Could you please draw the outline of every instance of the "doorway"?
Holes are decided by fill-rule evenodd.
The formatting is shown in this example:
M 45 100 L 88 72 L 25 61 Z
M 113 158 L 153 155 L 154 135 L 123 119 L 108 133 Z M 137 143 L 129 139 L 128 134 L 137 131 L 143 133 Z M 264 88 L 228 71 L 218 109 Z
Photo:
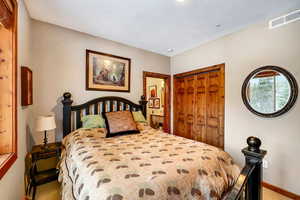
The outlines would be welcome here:
M 161 129 L 165 132 L 170 133 L 170 82 L 171 76 L 169 75 L 143 71 L 143 92 L 145 97 L 148 102 L 147 107 L 147 120 L 150 126 L 157 129 Z

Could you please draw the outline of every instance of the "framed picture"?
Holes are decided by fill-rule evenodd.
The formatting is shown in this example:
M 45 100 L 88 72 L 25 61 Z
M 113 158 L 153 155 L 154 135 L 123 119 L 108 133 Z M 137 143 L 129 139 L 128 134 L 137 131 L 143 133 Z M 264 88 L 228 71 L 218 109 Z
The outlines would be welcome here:
M 149 86 L 150 96 L 152 98 L 157 97 L 157 86 L 155 85 L 151 85 L 153 86 Z
M 130 92 L 130 75 L 131 59 L 108 54 L 89 50 L 86 50 L 86 90 L 110 91 L 126 92 Z
M 154 106 L 154 99 L 152 98 L 150 98 L 148 103 L 148 107 L 151 108 L 155 107 Z
M 160 98 L 155 98 L 154 100 L 154 104 L 153 108 L 158 109 L 160 109 Z

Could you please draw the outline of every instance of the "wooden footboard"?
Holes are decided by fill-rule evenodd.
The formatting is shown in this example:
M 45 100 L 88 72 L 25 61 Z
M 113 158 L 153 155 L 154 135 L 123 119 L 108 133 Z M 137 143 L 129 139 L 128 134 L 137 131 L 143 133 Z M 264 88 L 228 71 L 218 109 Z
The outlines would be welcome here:
M 263 159 L 267 152 L 264 150 L 260 150 L 261 142 L 259 138 L 253 137 L 249 137 L 247 140 L 248 147 L 244 148 L 242 151 L 245 156 L 246 161 L 244 166 L 234 186 L 225 200 L 262 200 L 262 174 L 263 176 L 262 167 L 262 163 Z

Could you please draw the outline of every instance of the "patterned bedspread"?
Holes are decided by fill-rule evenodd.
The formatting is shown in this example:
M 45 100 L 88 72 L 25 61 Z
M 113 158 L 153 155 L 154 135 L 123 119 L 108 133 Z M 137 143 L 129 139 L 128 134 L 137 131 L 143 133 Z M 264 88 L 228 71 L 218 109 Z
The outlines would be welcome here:
M 149 128 L 145 128 L 140 134 L 128 135 L 109 138 L 105 138 L 105 129 L 80 129 L 68 135 L 64 140 L 65 149 L 62 154 L 62 158 L 60 166 L 60 175 L 59 179 L 62 184 L 62 200 L 134 200 L 138 199 L 145 200 L 189 200 L 222 199 L 227 190 L 232 187 L 240 171 L 239 167 L 235 165 L 231 157 L 225 152 L 212 146 L 164 133 L 160 131 Z

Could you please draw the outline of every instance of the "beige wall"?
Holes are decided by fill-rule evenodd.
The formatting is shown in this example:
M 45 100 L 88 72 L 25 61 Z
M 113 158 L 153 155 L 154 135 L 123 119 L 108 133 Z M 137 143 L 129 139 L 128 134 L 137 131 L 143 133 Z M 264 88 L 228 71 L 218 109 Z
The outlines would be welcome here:
M 18 69 L 18 133 L 18 159 L 0 181 L 0 193 L 1 199 L 10 200 L 18 200 L 23 198 L 24 192 L 24 159 L 26 154 L 27 128 L 31 123 L 31 116 L 32 108 L 30 107 L 25 108 L 25 107 L 22 108 L 20 104 L 20 66 Z M 24 6 L 23 1 L 19 1 L 19 18 L 18 47 L 18 66 L 26 65 L 27 66 L 31 66 L 30 57 L 31 50 L 30 49 L 31 22 L 28 16 L 27 11 Z
M 146 51 L 128 46 L 115 42 L 92 36 L 60 27 L 37 21 L 33 21 L 33 46 L 34 64 L 37 68 L 37 79 L 35 83 L 37 90 L 34 97 L 35 103 L 35 117 L 40 114 L 46 114 L 50 112 L 56 113 L 57 124 L 59 127 L 56 132 L 58 140 L 61 136 L 62 112 L 61 97 L 64 92 L 68 91 L 73 94 L 74 104 L 79 104 L 91 99 L 102 96 L 108 96 L 113 95 L 127 98 L 137 103 L 140 97 L 143 93 L 143 80 L 142 71 L 158 72 L 170 74 L 170 58 Z M 131 58 L 131 93 L 92 91 L 85 91 L 85 53 L 86 49 L 89 49 L 125 57 Z M 34 134 L 35 142 L 40 142 L 43 136 L 42 134 Z M 54 134 L 50 132 L 49 137 L 53 139 Z
M 246 29 L 200 46 L 196 48 L 171 58 L 171 73 L 174 74 L 225 62 L 226 63 L 225 78 L 225 150 L 232 154 L 239 163 L 243 163 L 243 157 L 240 151 L 245 145 L 246 138 L 251 135 L 261 137 L 263 145 L 261 147 L 269 151 L 265 159 L 269 161 L 269 168 L 264 170 L 264 180 L 270 183 L 295 193 L 300 194 L 299 180 L 298 179 L 300 167 L 299 155 L 300 149 L 300 101 L 298 100 L 292 110 L 280 117 L 272 119 L 266 119 L 256 116 L 248 111 L 242 102 L 241 93 L 241 87 L 244 80 L 251 71 L 261 66 L 268 65 L 275 65 L 283 67 L 292 73 L 300 85 L 300 22 L 295 22 L 277 29 L 269 30 L 266 22 L 249 27 Z

